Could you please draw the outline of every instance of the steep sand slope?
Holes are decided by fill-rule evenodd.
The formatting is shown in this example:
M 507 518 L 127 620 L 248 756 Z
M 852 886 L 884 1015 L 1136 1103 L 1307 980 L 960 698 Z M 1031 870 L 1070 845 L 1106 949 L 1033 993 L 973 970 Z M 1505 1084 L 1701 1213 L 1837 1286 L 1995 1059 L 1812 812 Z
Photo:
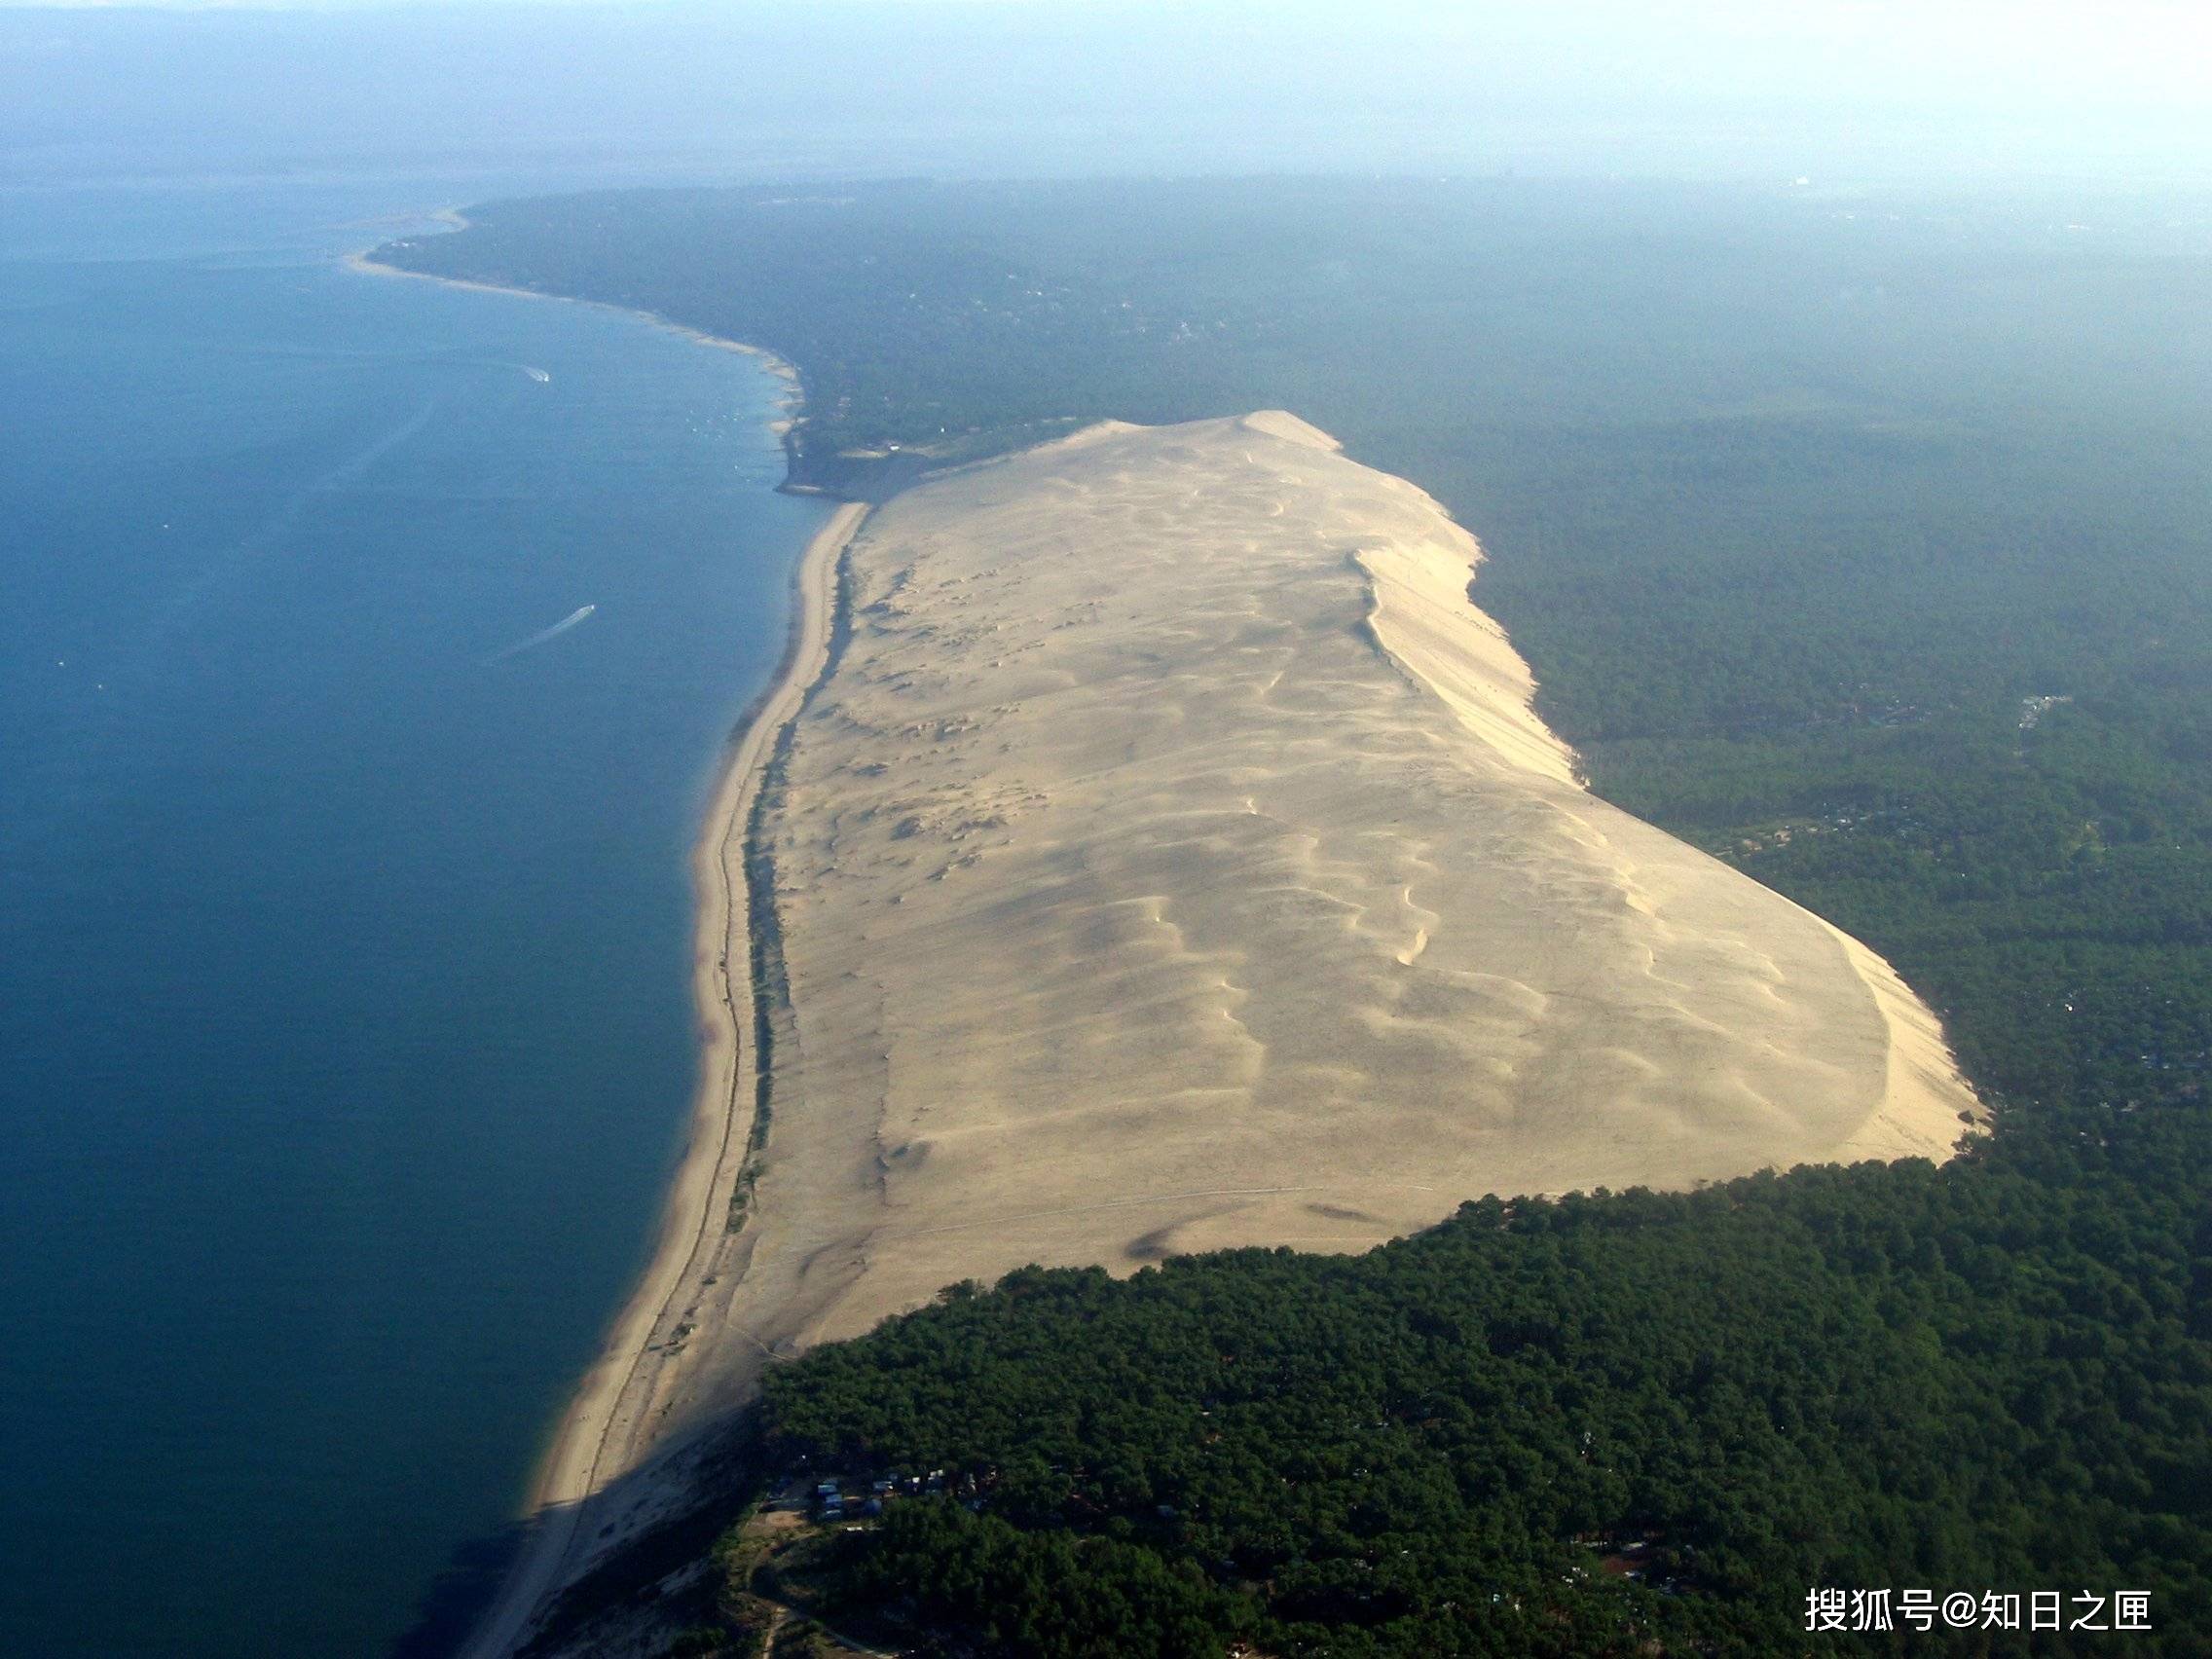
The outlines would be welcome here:
M 1930 1015 L 1878 958 L 1787 900 L 1579 789 L 1567 751 L 1532 714 L 1528 668 L 1466 595 L 1477 545 L 1415 486 L 1358 465 L 1289 415 L 1162 428 L 1112 425 L 917 488 L 872 516 L 846 555 L 853 636 L 796 725 L 771 836 L 793 1020 L 774 1057 L 773 1121 L 742 1285 L 730 1286 L 724 1382 L 771 1348 L 852 1334 L 955 1281 L 1037 1261 L 1132 1268 L 1166 1253 L 1251 1242 L 1348 1251 L 1436 1222 L 1479 1195 L 1699 1182 L 1799 1161 L 1948 1155 L 1974 1107 Z

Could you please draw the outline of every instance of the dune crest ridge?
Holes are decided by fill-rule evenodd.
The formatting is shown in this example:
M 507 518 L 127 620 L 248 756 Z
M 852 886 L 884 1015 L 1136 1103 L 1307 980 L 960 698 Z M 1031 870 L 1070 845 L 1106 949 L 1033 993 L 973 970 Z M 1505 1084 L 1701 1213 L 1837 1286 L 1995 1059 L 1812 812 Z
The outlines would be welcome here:
M 764 823 L 786 987 L 744 1271 L 720 1312 L 731 1330 L 698 1379 L 703 1401 L 774 1353 L 856 1333 L 957 1281 L 1037 1262 L 1132 1269 L 1170 1253 L 1243 1243 L 1351 1251 L 1433 1224 L 1481 1195 L 1692 1184 L 1797 1162 L 1949 1156 L 1978 1110 L 1927 1010 L 1877 956 L 1799 906 L 1581 789 L 1570 753 L 1534 715 L 1529 668 L 1467 593 L 1481 549 L 1415 485 L 1352 462 L 1326 434 L 1286 413 L 1153 428 L 1112 424 L 923 484 L 872 513 L 844 555 L 848 638 L 794 723 Z

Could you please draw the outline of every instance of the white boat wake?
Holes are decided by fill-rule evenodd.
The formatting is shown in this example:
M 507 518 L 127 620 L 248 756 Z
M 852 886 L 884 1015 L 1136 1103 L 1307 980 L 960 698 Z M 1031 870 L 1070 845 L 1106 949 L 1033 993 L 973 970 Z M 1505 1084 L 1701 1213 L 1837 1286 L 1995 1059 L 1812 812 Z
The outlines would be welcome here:
M 556 623 L 496 652 L 484 659 L 487 664 L 501 662 L 549 642 L 581 624 L 595 613 L 597 605 L 587 604 Z

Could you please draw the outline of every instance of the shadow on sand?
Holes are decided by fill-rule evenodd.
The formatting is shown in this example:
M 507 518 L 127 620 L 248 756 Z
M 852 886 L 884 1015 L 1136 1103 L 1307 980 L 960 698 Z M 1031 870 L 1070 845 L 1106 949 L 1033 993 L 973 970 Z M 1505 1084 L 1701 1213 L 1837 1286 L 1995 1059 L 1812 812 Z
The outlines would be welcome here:
M 597 1627 L 679 1629 L 705 1620 L 712 1611 L 712 1587 L 702 1579 L 672 1587 L 664 1581 L 681 1569 L 704 1563 L 715 1541 L 756 1495 L 763 1464 L 756 1414 L 744 1411 L 695 1443 L 687 1456 L 696 1463 L 695 1498 L 685 1507 L 634 1537 L 606 1562 L 563 1586 L 538 1633 L 519 1653 L 540 1653 L 563 1643 L 586 1642 Z M 567 1513 L 555 1508 L 461 1546 L 419 1602 L 409 1628 L 387 1650 L 387 1659 L 452 1659 L 463 1650 L 535 1530 Z M 656 1501 L 665 1495 L 656 1467 L 649 1465 L 619 1478 L 589 1500 L 601 1537 L 612 1534 L 614 1520 L 650 1493 Z

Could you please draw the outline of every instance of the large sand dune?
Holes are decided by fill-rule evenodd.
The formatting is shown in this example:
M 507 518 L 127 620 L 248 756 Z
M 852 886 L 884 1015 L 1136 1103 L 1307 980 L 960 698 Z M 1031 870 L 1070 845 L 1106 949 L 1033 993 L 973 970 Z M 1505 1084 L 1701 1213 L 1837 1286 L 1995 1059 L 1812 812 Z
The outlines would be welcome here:
M 951 1283 L 1035 1262 L 1132 1269 L 1170 1253 L 1251 1242 L 1348 1251 L 1438 1222 L 1470 1198 L 1644 1184 L 1677 1187 L 1802 1161 L 1948 1156 L 1977 1110 L 1928 1010 L 1863 946 L 1743 875 L 1591 796 L 1532 709 L 1530 671 L 1467 594 L 1478 547 L 1418 488 L 1348 461 L 1327 436 L 1285 414 L 1151 429 L 1115 424 L 919 486 L 869 515 L 844 508 L 803 560 L 792 657 L 737 749 L 700 848 L 699 996 L 707 1044 L 695 1136 L 654 1262 L 561 1427 L 526 1550 L 471 1652 L 502 1655 L 535 1623 L 542 1602 L 713 1482 L 714 1424 L 776 1356 L 863 1330 Z M 766 1123 L 755 1121 L 756 991 L 773 1031 Z M 750 902 L 763 853 L 774 870 L 773 919 Z M 832 637 L 831 566 L 839 560 L 848 637 Z M 595 1626 L 562 1651 L 630 1652 Z M 757 977 L 749 944 L 756 925 L 781 945 Z
M 954 1281 L 1035 1262 L 1133 1268 L 1167 1253 L 1252 1242 L 1348 1251 L 1440 1221 L 1470 1197 L 1649 1184 L 1676 1187 L 1806 1161 L 1948 1156 L 1974 1107 L 1930 1014 L 1877 957 L 1784 898 L 1581 790 L 1567 752 L 1531 712 L 1529 669 L 1466 595 L 1477 545 L 1417 488 L 1346 460 L 1327 436 L 1284 414 L 1150 429 L 1114 424 L 919 487 L 872 516 L 846 555 L 851 640 L 796 724 L 769 831 L 792 1012 L 774 1057 L 772 1124 L 741 1282 L 730 1285 L 728 1361 L 859 1331 Z

